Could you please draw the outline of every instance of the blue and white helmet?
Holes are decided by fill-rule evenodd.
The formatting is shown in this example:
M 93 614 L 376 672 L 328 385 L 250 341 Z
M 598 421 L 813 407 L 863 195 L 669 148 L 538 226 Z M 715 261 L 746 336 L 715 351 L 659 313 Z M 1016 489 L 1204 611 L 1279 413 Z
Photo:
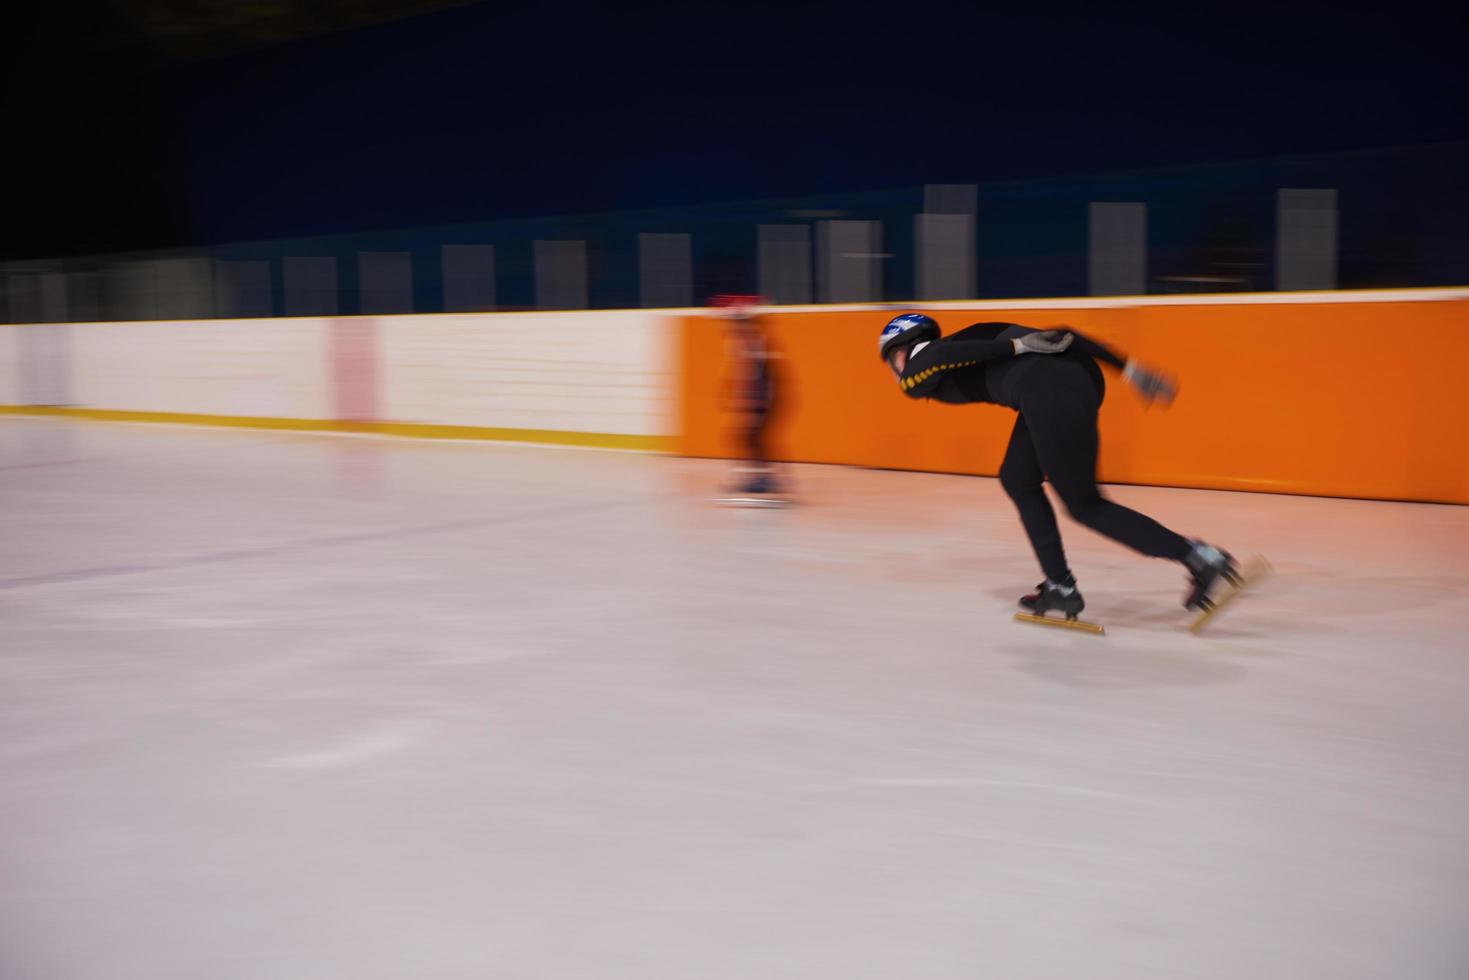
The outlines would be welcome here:
M 920 342 L 937 340 L 941 335 L 939 325 L 931 318 L 922 314 L 911 313 L 897 316 L 890 320 L 882 330 L 879 340 L 880 358 L 885 361 L 892 350 L 899 347 L 906 347 Z

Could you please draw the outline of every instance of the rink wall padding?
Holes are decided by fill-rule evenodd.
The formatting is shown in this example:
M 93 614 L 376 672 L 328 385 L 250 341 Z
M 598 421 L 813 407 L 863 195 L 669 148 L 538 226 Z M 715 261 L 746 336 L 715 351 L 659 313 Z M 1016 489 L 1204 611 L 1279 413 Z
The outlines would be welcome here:
M 377 318 L 383 418 L 387 420 L 500 429 L 597 433 L 644 437 L 650 447 L 668 448 L 674 422 L 670 316 L 650 311 L 608 310 L 465 316 L 405 316 Z
M 1181 393 L 1171 409 L 1145 408 L 1119 376 L 1108 372 L 1108 393 L 1101 415 L 1103 482 L 1469 504 L 1469 295 L 1461 290 L 1306 296 L 1108 300 L 915 306 L 935 317 L 947 333 L 977 321 L 1005 321 L 1040 327 L 1070 325 L 1179 377 Z M 766 318 L 781 358 L 785 402 L 774 428 L 774 452 L 786 460 L 995 476 L 1016 416 L 998 405 L 953 406 L 905 398 L 876 353 L 876 335 L 895 309 L 771 311 Z M 691 316 L 682 320 L 679 453 L 726 458 L 737 453 L 719 391 L 724 368 L 720 325 L 712 318 Z
M 720 394 L 729 375 L 719 321 L 693 311 L 629 311 L 0 325 L 0 412 L 102 419 L 544 443 L 729 457 L 737 452 Z M 1171 410 L 1145 409 L 1115 375 L 1102 414 L 1101 478 L 1108 482 L 1469 504 L 1469 398 L 1462 393 L 1469 356 L 1469 289 L 1345 293 L 936 303 L 925 307 L 949 331 L 983 319 L 1074 326 L 1179 376 L 1181 395 Z M 987 475 L 997 472 L 1014 415 L 995 406 L 948 406 L 904 399 L 877 358 L 874 338 L 894 309 L 867 307 L 777 308 L 766 316 L 783 355 L 784 402 L 773 439 L 776 453 L 789 460 Z
M 672 325 L 668 315 L 645 311 L 582 311 L 574 312 L 13 325 L 0 327 L 0 412 L 98 419 L 525 442 L 652 451 L 669 450 L 672 436 Z

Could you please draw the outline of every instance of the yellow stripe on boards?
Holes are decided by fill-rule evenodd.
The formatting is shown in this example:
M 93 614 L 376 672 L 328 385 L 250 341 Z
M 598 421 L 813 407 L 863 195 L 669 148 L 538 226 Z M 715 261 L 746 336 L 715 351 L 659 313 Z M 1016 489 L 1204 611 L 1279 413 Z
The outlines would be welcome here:
M 654 452 L 672 452 L 674 440 L 669 436 L 621 434 L 400 422 L 372 422 L 119 410 L 61 406 L 2 405 L 0 415 L 60 417 L 100 421 L 158 423 L 276 430 L 355 433 L 414 438 L 515 442 Z

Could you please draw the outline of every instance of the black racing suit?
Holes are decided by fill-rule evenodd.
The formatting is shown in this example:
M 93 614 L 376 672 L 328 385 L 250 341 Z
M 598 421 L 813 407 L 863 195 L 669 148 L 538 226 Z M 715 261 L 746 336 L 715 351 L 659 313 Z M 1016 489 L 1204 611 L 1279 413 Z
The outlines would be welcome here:
M 1069 572 L 1055 515 L 1041 485 L 1047 478 L 1072 517 L 1080 523 L 1145 555 L 1182 561 L 1191 549 L 1191 542 L 1148 517 L 1107 499 L 1097 488 L 1096 471 L 1099 440 L 1096 420 L 1106 387 L 1097 359 L 1119 369 L 1126 364 L 1114 351 L 1072 330 L 1073 344 L 1062 354 L 1014 354 L 1013 338 L 1037 331 L 1011 323 L 978 323 L 917 349 L 909 358 L 899 384 L 908 397 L 932 399 L 951 404 L 990 402 L 1019 412 L 999 474 L 1001 484 L 1015 505 L 1046 578 L 1055 583 L 1067 582 Z
M 762 337 L 757 337 L 746 352 L 748 374 L 745 392 L 746 404 L 749 415 L 745 439 L 751 460 L 764 466 L 769 465 L 768 434 L 777 404 L 777 383 L 772 353 Z
M 769 441 L 771 428 L 780 405 L 780 381 L 775 363 L 777 356 L 763 332 L 755 325 L 746 325 L 732 336 L 731 354 L 736 374 L 733 384 L 736 407 L 740 416 L 742 428 L 740 434 L 751 476 L 742 492 L 754 494 L 770 493 L 777 491 L 775 470 Z

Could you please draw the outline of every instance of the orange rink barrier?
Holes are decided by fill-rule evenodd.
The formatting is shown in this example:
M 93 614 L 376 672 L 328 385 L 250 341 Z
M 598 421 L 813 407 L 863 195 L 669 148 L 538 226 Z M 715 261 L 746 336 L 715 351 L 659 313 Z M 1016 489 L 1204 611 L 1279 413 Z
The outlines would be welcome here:
M 1039 327 L 1067 324 L 1177 377 L 1180 394 L 1170 409 L 1146 408 L 1116 372 L 1104 368 L 1109 388 L 1101 414 L 1100 478 L 1102 482 L 1469 504 L 1469 299 L 1403 301 L 1194 303 L 1052 308 L 927 309 L 947 334 L 974 322 L 1003 321 Z M 763 319 L 781 353 L 784 406 L 773 428 L 773 446 L 778 459 L 992 476 L 997 473 L 1015 415 L 999 405 L 954 406 L 906 398 L 877 356 L 877 334 L 896 310 L 826 310 L 772 311 Z M 709 317 L 684 317 L 679 324 L 679 452 L 689 456 L 729 457 L 737 454 L 721 392 L 727 377 L 721 323 Z

